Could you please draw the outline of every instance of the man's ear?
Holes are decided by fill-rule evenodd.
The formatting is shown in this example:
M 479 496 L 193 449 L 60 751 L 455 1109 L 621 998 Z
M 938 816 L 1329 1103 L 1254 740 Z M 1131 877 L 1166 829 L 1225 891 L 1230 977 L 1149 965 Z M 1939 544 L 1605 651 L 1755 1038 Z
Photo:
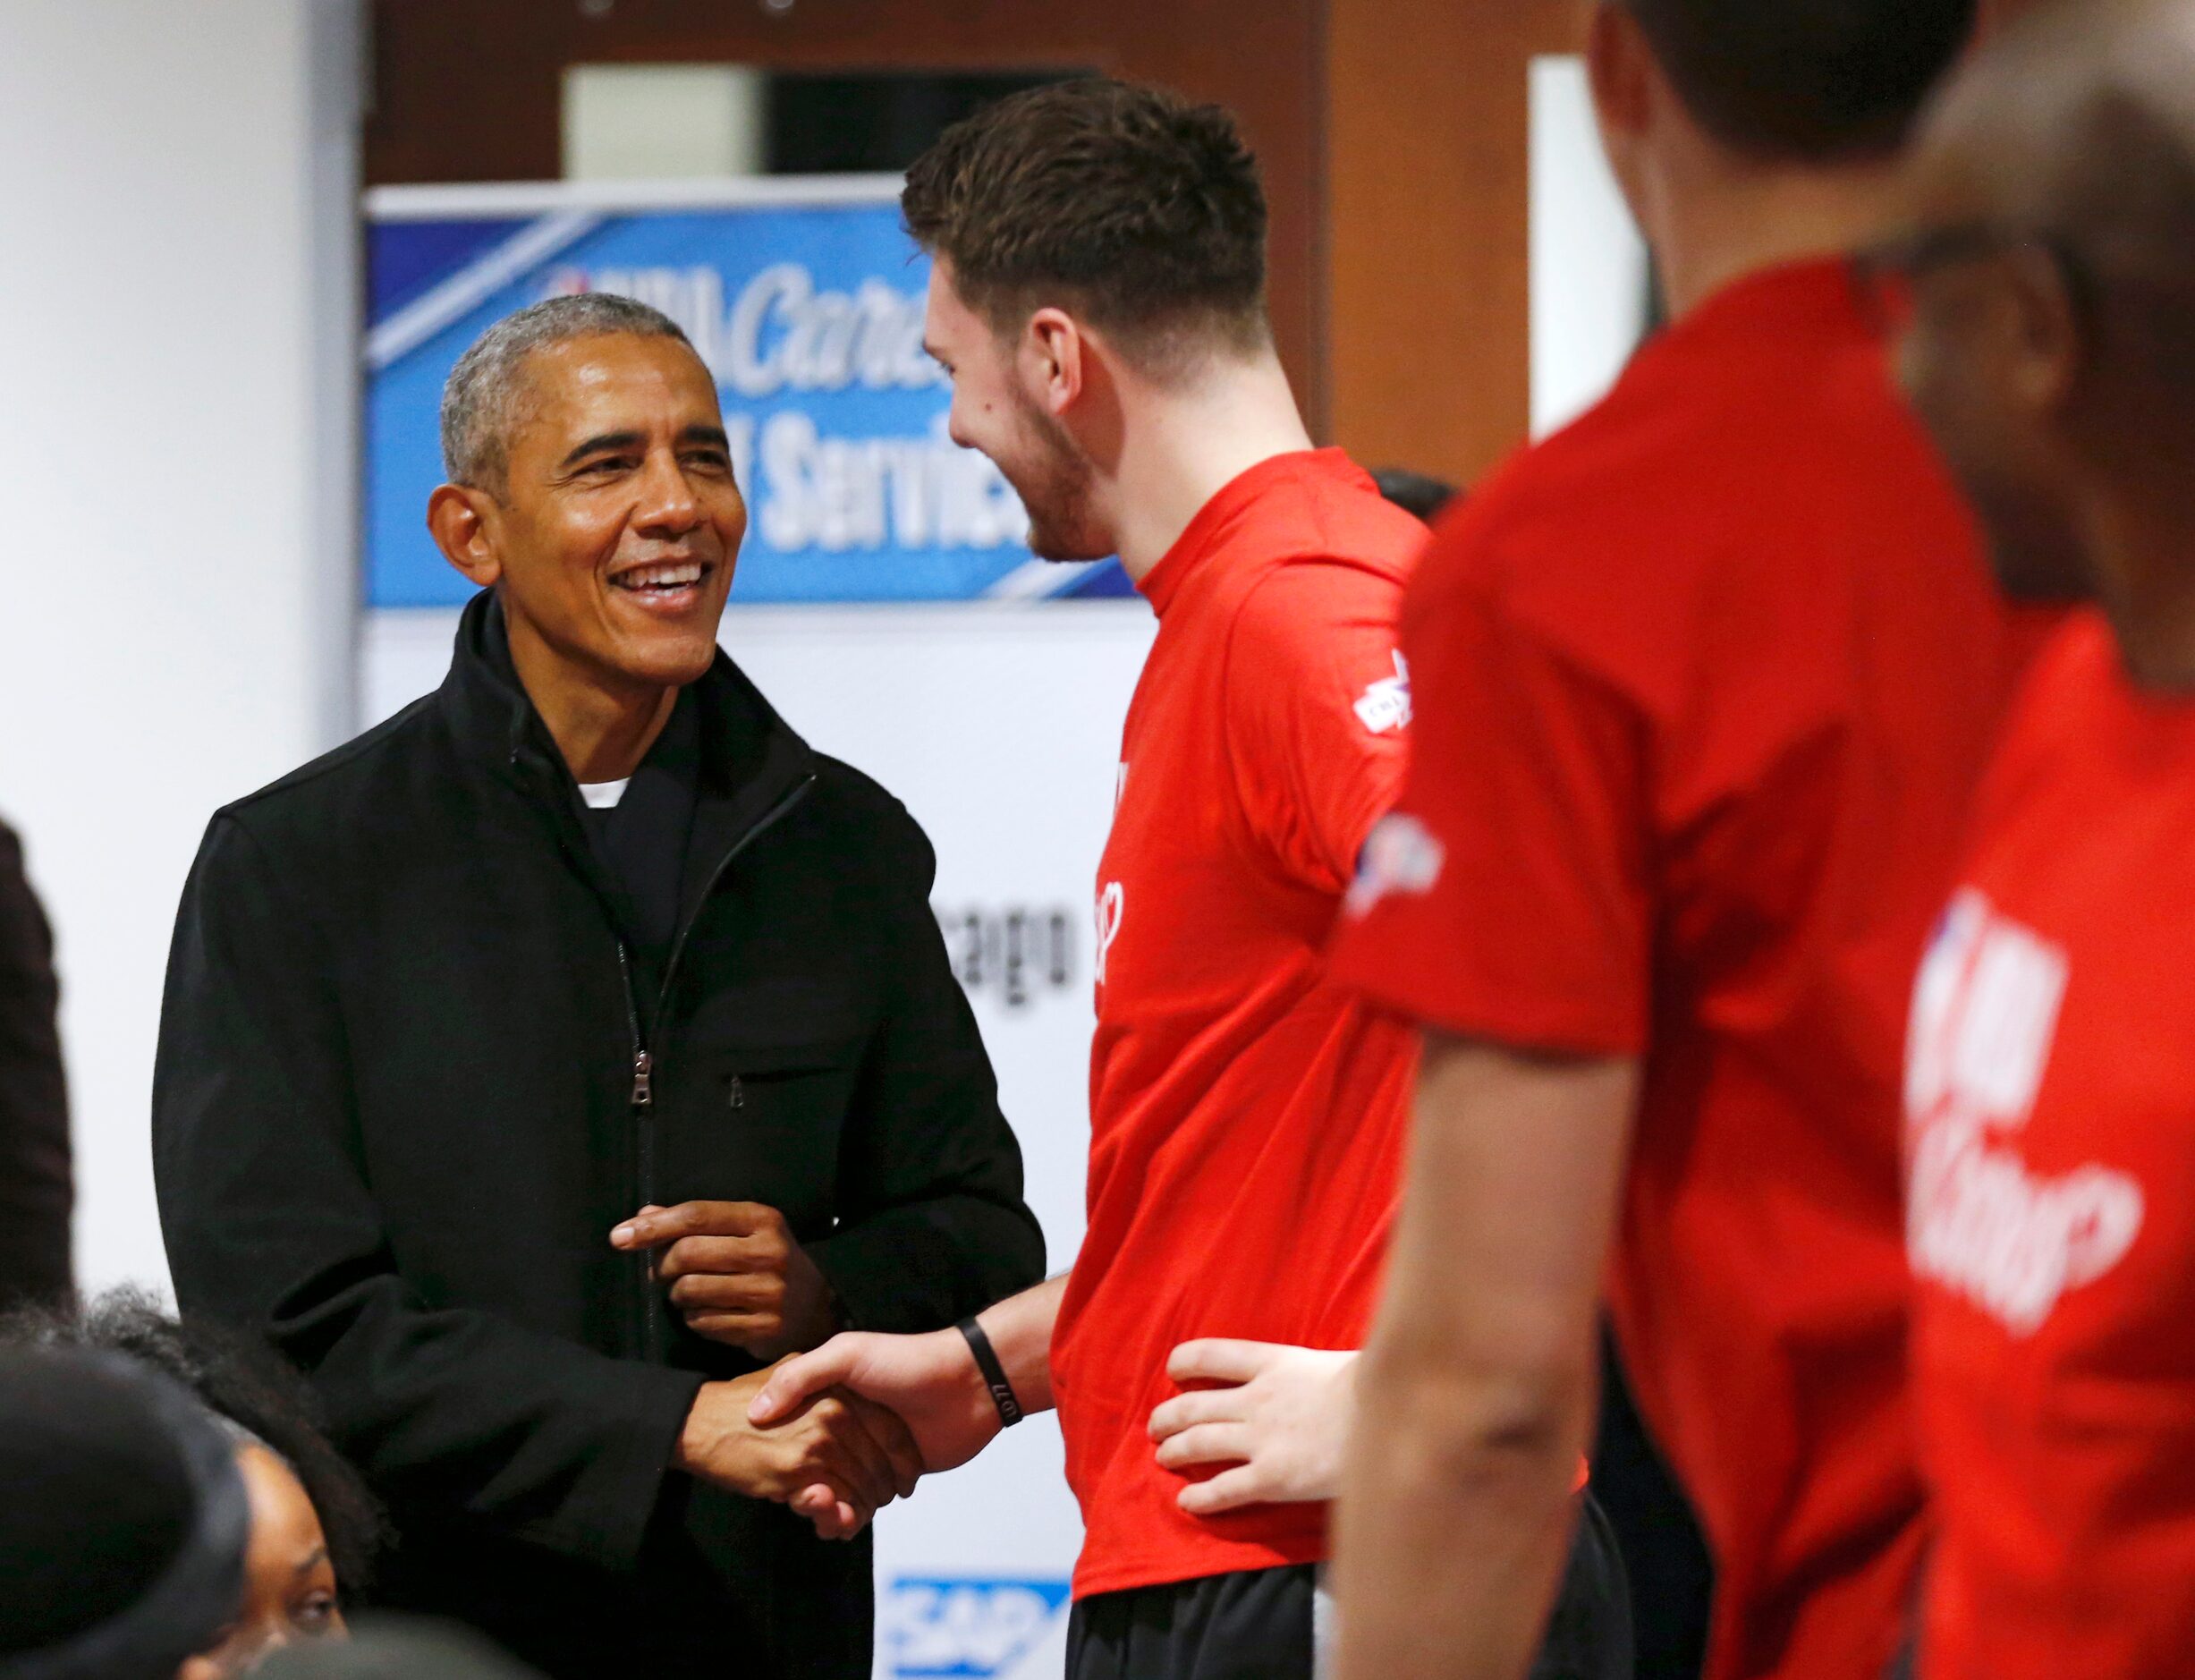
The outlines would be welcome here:
M 1995 353 L 2004 358 L 2006 394 L 2031 420 L 2045 420 L 2058 418 L 2072 399 L 2087 349 L 2081 317 L 2063 264 L 2047 250 L 2023 245 L 2004 254 L 2006 284 L 1997 291 L 1988 321 Z
M 1017 360 L 1018 369 L 1040 407 L 1056 419 L 1064 416 L 1082 395 L 1088 370 L 1084 363 L 1089 347 L 1075 320 L 1063 310 L 1048 308 L 1038 310 L 1027 325 Z
M 1600 132 L 1611 146 L 1642 134 L 1651 123 L 1653 95 L 1652 55 L 1636 21 L 1622 5 L 1603 0 L 1593 8 L 1585 57 L 1589 83 Z
M 431 535 L 447 560 L 479 588 L 491 587 L 500 579 L 501 564 L 492 534 L 493 503 L 483 491 L 446 482 L 431 493 L 426 520 Z

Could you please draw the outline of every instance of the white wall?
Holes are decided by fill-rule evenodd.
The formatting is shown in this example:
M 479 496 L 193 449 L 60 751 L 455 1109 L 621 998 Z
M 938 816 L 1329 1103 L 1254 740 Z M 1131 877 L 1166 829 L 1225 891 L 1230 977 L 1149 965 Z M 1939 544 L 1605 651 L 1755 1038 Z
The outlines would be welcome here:
M 352 564 L 350 412 L 357 64 L 351 0 L 0 0 L 0 808 L 21 831 L 58 937 L 80 1176 L 77 1254 L 85 1283 L 165 1278 L 148 1153 L 148 1093 L 163 966 L 177 896 L 207 818 L 216 804 L 268 781 L 337 738 L 349 710 Z
M 1602 398 L 1627 362 L 1647 326 L 1649 284 L 1648 254 L 1607 164 L 1598 136 L 1584 63 L 1574 55 L 1535 57 L 1530 70 L 1530 236 L 1531 425 L 1535 438 L 1564 426 Z

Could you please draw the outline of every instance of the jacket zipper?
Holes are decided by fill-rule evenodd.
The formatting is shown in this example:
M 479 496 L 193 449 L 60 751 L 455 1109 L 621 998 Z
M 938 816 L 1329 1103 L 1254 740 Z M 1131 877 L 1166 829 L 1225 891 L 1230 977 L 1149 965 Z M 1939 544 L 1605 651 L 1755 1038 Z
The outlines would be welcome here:
M 641 1031 L 628 949 L 621 938 L 617 951 L 631 1051 L 630 1110 L 635 1125 L 638 1186 L 641 1206 L 657 1203 L 657 1138 L 652 1112 L 657 1057 Z M 660 986 L 655 1019 L 660 1026 L 666 1017 L 668 1001 L 694 921 L 733 861 L 805 798 L 818 778 L 811 772 L 752 826 L 718 861 L 696 904 L 696 914 L 678 931 Z M 649 1252 L 642 1272 L 644 1357 L 654 1362 L 668 1354 L 662 1320 L 663 1299 L 657 1285 L 655 1254 Z
M 653 1202 L 649 1189 L 654 1177 L 654 1128 L 651 1123 L 653 1058 L 643 1039 L 637 1009 L 629 953 L 622 938 L 616 946 L 624 1000 L 631 1056 L 631 1083 L 629 1102 L 635 1130 L 637 1154 L 636 1175 L 641 1206 Z M 655 1251 L 650 1250 L 640 1257 L 643 1320 L 643 1357 L 653 1358 L 661 1338 L 661 1304 L 657 1289 Z

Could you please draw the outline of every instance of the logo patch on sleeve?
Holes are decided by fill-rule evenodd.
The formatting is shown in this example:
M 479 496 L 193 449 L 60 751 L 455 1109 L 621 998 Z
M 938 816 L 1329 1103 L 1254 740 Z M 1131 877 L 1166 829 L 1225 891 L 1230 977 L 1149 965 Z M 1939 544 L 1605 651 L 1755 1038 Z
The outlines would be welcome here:
M 1403 894 L 1426 895 L 1436 885 L 1445 861 L 1445 846 L 1418 818 L 1396 812 L 1383 819 L 1372 831 L 1360 855 L 1358 874 L 1344 901 L 1345 912 L 1360 919 L 1386 896 Z
M 1375 734 L 1384 734 L 1407 726 L 1413 717 L 1408 666 L 1399 649 L 1393 654 L 1394 675 L 1372 682 L 1354 705 L 1355 713 L 1367 730 Z

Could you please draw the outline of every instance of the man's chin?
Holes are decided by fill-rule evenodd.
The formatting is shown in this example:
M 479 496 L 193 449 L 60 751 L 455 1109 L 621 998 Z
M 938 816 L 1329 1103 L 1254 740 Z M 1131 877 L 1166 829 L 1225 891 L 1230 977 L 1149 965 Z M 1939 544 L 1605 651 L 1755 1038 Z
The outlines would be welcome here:
M 1055 533 L 1033 525 L 1027 540 L 1030 553 L 1040 561 L 1059 564 L 1085 564 L 1112 558 L 1117 547 L 1094 533 Z
M 705 635 L 697 630 L 674 635 L 660 632 L 645 639 L 627 638 L 614 650 L 612 662 L 618 675 L 633 683 L 658 687 L 684 687 L 700 679 L 710 668 L 718 648 L 713 634 Z

